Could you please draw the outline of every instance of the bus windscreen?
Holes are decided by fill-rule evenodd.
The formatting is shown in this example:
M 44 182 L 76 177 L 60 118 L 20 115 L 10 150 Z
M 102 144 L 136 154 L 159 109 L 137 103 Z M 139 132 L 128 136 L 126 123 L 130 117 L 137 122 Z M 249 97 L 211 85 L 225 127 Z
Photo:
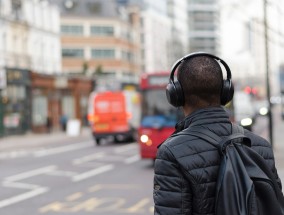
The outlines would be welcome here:
M 143 91 L 142 99 L 142 112 L 141 125 L 144 127 L 155 127 L 159 128 L 168 127 L 174 127 L 178 120 L 182 119 L 182 114 L 180 110 L 171 106 L 168 102 L 166 96 L 165 89 L 157 89 L 153 90 L 150 89 Z

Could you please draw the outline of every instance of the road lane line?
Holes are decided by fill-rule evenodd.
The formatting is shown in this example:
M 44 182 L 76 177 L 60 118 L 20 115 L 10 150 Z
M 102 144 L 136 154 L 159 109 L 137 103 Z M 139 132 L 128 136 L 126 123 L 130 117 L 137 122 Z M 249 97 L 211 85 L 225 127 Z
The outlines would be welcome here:
M 100 158 L 101 158 L 106 155 L 105 154 L 104 152 L 100 152 L 95 154 L 85 156 L 83 157 L 78 158 L 73 160 L 72 163 L 75 165 L 77 165 L 87 162 Z
M 140 155 L 138 154 L 136 155 L 135 155 L 124 160 L 124 163 L 129 164 L 136 162 L 140 160 Z
M 109 164 L 111 165 L 106 165 L 92 170 L 90 171 L 85 172 L 81 174 L 76 175 L 72 177 L 72 181 L 75 182 L 81 181 L 83 180 L 94 176 L 111 170 L 114 168 L 114 165 Z
M 48 191 L 50 189 L 42 187 L 19 195 L 9 198 L 5 199 L 1 201 L 0 202 L 0 208 L 1 208 L 17 203 L 34 197 L 42 194 Z
M 57 168 L 55 167 L 57 166 L 52 165 L 52 166 L 43 167 L 43 168 L 36 169 L 29 171 L 25 172 L 5 178 L 6 181 L 16 181 L 32 177 L 38 175 L 47 173 L 52 171 Z
M 83 193 L 82 192 L 78 192 L 76 193 L 75 193 L 66 197 L 66 201 L 74 201 L 82 197 L 83 195 Z
M 41 157 L 53 155 L 63 153 L 72 151 L 85 148 L 89 148 L 93 146 L 91 144 L 94 142 L 92 141 L 84 141 L 86 142 L 82 142 L 69 145 L 65 146 L 59 147 L 37 151 L 33 153 L 35 157 Z
M 54 212 L 59 212 L 63 210 L 65 206 L 63 203 L 57 202 L 53 202 L 55 203 L 52 203 L 41 208 L 39 210 L 40 213 L 46 213 L 51 211 Z
M 122 153 L 126 151 L 132 150 L 137 148 L 137 145 L 136 144 L 133 144 L 129 145 L 121 146 L 115 149 L 114 152 L 117 153 Z
M 77 174 L 76 172 L 67 171 L 55 170 L 57 171 L 53 171 L 51 172 L 45 173 L 45 175 L 56 176 L 71 177 Z
M 95 186 L 88 188 L 88 192 L 95 192 L 100 190 L 104 187 L 101 185 L 95 185 Z
M 9 187 L 21 189 L 27 189 L 32 190 L 37 189 L 41 186 L 36 185 L 23 183 L 19 182 L 16 182 L 4 181 L 2 184 L 3 187 Z

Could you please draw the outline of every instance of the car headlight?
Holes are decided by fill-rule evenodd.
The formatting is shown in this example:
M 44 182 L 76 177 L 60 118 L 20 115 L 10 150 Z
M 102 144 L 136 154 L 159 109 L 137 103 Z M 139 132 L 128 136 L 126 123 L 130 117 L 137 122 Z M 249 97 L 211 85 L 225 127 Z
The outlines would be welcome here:
M 259 111 L 260 115 L 264 115 L 262 116 L 267 115 L 268 111 L 268 108 L 264 107 L 262 107 L 262 109 L 261 107 Z
M 140 141 L 148 146 L 151 146 L 152 144 L 152 140 L 148 137 L 150 136 L 143 134 L 145 135 L 141 135 L 140 140 Z
M 250 126 L 252 123 L 252 119 L 250 118 L 245 118 L 241 120 L 241 125 L 244 126 Z
M 146 135 L 141 135 L 140 140 L 142 143 L 147 143 L 149 139 L 150 138 Z

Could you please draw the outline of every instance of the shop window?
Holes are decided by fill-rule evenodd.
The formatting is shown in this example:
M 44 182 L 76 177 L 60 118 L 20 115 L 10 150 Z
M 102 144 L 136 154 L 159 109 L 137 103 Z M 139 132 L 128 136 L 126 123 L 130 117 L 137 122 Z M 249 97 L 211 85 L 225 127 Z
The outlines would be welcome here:
M 64 96 L 62 99 L 62 114 L 66 116 L 68 118 L 66 119 L 71 119 L 75 117 L 75 102 L 73 97 L 71 96 Z
M 7 97 L 13 101 L 17 101 L 26 99 L 26 90 L 25 86 L 9 85 L 7 87 Z
M 48 114 L 48 102 L 47 97 L 43 96 L 36 96 L 33 98 L 32 105 L 32 124 L 35 126 L 42 126 L 46 125 Z

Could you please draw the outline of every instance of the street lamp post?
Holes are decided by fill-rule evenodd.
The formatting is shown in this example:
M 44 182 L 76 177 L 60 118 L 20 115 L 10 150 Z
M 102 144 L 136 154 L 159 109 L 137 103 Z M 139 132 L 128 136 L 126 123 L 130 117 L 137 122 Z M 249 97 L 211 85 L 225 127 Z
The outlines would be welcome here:
M 263 5 L 264 21 L 264 33 L 265 49 L 265 53 L 266 71 L 266 90 L 267 98 L 269 106 L 269 111 L 267 116 L 268 116 L 269 123 L 268 128 L 269 126 L 269 139 L 272 146 L 272 147 L 274 146 L 273 141 L 273 120 L 272 109 L 272 105 L 270 100 L 271 94 L 270 89 L 270 85 L 269 66 L 269 49 L 268 32 L 267 13 L 267 0 L 263 0 Z

